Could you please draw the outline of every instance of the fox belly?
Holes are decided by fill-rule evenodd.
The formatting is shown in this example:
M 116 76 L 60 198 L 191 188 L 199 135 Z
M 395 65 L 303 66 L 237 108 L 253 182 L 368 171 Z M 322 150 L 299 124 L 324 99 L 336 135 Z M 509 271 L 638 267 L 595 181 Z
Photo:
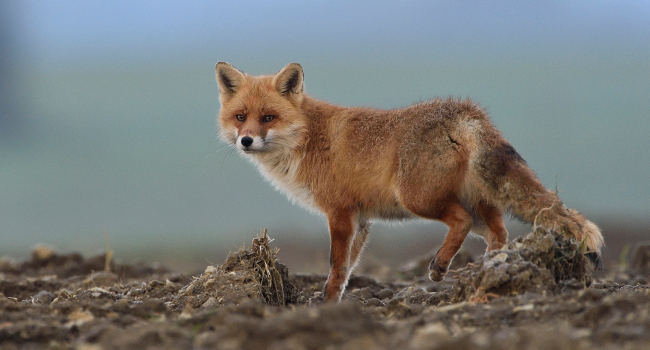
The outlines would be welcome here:
M 415 218 L 414 214 L 402 206 L 399 202 L 395 201 L 395 202 L 376 206 L 372 207 L 362 208 L 359 211 L 359 216 L 363 218 L 370 219 L 377 219 L 390 221 L 391 220 L 403 220 L 408 219 Z

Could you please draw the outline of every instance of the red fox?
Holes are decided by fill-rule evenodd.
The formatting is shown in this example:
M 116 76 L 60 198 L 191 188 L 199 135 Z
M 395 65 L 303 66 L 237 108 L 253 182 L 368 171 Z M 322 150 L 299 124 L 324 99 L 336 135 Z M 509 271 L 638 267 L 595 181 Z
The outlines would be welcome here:
M 481 108 L 469 100 L 437 99 L 394 110 L 341 107 L 309 97 L 304 92 L 303 68 L 298 63 L 290 63 L 274 76 L 252 76 L 241 72 L 228 63 L 218 62 L 216 68 L 220 103 L 219 121 L 221 137 L 255 163 L 262 174 L 293 201 L 322 213 L 327 217 L 330 235 L 330 272 L 324 288 L 324 299 L 339 302 L 348 279 L 359 259 L 369 232 L 369 221 L 373 219 L 393 219 L 422 218 L 438 220 L 449 226 L 449 232 L 429 267 L 429 277 L 436 282 L 442 279 L 451 261 L 470 231 L 477 233 L 486 241 L 488 251 L 499 249 L 506 244 L 508 233 L 502 219 L 503 212 L 510 212 L 521 220 L 555 230 L 584 242 L 593 258 L 598 258 L 604 241 L 598 227 L 575 210 L 568 209 L 554 193 L 546 189 L 524 160 L 494 126 Z

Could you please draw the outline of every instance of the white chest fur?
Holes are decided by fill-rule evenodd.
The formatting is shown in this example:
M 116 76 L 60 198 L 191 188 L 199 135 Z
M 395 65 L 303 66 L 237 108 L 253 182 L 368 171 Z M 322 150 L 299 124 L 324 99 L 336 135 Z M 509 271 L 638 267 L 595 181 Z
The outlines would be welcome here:
M 300 205 L 311 211 L 318 212 L 314 202 L 312 193 L 307 186 L 298 182 L 296 176 L 302 160 L 299 155 L 282 152 L 274 152 L 272 153 L 267 153 L 251 155 L 252 159 L 264 177 L 279 191 L 285 194 L 292 202 Z

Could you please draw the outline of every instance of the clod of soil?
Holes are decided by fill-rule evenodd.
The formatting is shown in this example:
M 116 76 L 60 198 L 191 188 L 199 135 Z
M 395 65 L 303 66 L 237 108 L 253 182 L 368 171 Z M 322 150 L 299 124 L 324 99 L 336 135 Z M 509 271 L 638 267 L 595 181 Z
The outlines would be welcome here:
M 637 273 L 641 274 L 650 275 L 650 242 L 641 242 L 636 245 L 633 252 L 632 259 L 630 263 L 630 270 Z
M 181 309 L 188 305 L 193 308 L 242 303 L 247 300 L 257 300 L 272 305 L 285 305 L 296 301 L 298 297 L 296 289 L 289 280 L 288 269 L 277 261 L 277 249 L 270 248 L 270 240 L 265 230 L 263 235 L 254 239 L 252 245 L 248 250 L 242 249 L 228 256 L 224 264 L 218 267 L 208 266 L 203 273 L 179 291 L 177 297 L 170 303 L 174 309 Z
M 581 247 L 576 241 L 539 227 L 533 232 L 509 242 L 504 249 L 490 252 L 484 256 L 475 264 L 471 264 L 450 273 L 451 277 L 458 280 L 456 293 L 452 301 L 477 300 L 492 296 L 517 295 L 527 292 L 544 293 L 551 293 L 557 291 L 558 287 L 566 282 L 577 283 L 587 287 L 591 282 L 591 276 L 592 268 Z

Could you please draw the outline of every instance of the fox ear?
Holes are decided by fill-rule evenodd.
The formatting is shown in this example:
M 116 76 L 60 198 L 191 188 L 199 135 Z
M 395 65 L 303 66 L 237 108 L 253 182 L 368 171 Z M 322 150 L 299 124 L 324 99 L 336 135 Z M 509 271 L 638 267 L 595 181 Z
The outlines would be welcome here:
M 280 93 L 285 95 L 290 94 L 299 94 L 303 92 L 303 82 L 304 76 L 302 68 L 300 64 L 296 63 L 291 63 L 286 66 L 278 73 L 277 73 L 273 79 L 273 82 L 276 88 Z
M 216 65 L 216 76 L 219 87 L 221 94 L 232 94 L 236 92 L 241 86 L 243 82 L 244 78 L 244 74 L 228 63 L 224 62 L 218 62 Z

